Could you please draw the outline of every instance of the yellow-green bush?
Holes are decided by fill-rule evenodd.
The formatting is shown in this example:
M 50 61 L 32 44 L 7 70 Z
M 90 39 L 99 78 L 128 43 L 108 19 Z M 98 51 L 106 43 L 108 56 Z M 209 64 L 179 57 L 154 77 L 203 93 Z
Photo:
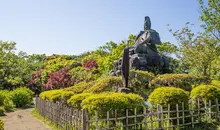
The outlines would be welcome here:
M 4 107 L 6 111 L 10 111 L 14 109 L 15 106 L 9 94 L 5 97 L 3 104 Z
M 208 102 L 210 100 L 214 102 L 216 98 L 220 99 L 220 89 L 218 87 L 211 85 L 200 85 L 196 87 L 191 91 L 190 98 L 194 100 L 192 101 L 196 101 L 199 97 L 200 101 L 206 101 Z
M 62 91 L 61 93 L 61 97 L 57 97 L 61 99 L 60 100 L 64 103 L 66 103 L 68 99 L 71 99 L 69 98 L 75 94 L 75 93 L 71 91 Z
M 0 130 L 4 130 L 4 123 L 2 119 L 0 119 Z
M 61 89 L 57 89 L 59 90 L 53 90 L 45 91 L 43 92 L 39 95 L 41 99 L 52 101 L 54 101 L 61 97 L 61 93 L 64 91 Z
M 131 90 L 135 93 L 141 94 L 142 96 L 142 94 L 146 95 L 150 93 L 149 82 L 153 79 L 154 75 L 155 74 L 146 71 L 136 70 L 131 70 L 129 76 L 129 88 L 131 88 Z
M 220 88 L 220 81 L 218 80 L 212 80 L 211 83 L 213 85 L 219 88 Z
M 0 90 L 0 106 L 4 105 L 4 101 L 6 97 L 9 93 L 9 91 L 7 90 Z
M 170 105 L 171 110 L 175 110 L 176 108 L 176 104 L 180 104 L 180 106 L 183 101 L 185 105 L 186 103 L 187 105 L 188 99 L 188 92 L 184 91 L 183 89 L 172 87 L 158 87 L 160 88 L 156 88 L 150 95 L 148 101 L 152 103 L 155 109 L 157 106 L 157 104 L 159 104 L 163 106 L 164 108 L 168 108 L 167 107 L 169 103 Z
M 89 96 L 89 97 L 84 99 L 81 104 L 82 107 L 87 109 L 91 112 L 97 111 L 100 113 L 106 114 L 107 111 L 113 111 L 117 109 L 119 110 L 123 109 L 130 109 L 138 107 L 140 107 L 144 101 L 144 99 L 138 95 L 134 94 L 116 93 L 101 93 L 103 94 L 98 94 Z
M 93 95 L 95 94 L 87 93 L 80 93 L 82 94 L 77 94 L 71 97 L 67 102 L 69 104 L 75 108 L 80 109 L 81 109 L 81 105 L 82 101 L 92 95 Z
M 66 91 L 71 91 L 75 93 L 76 94 L 82 93 L 84 91 L 88 89 L 92 86 L 93 86 L 95 82 L 94 81 L 90 82 L 81 82 L 77 84 L 74 85 L 74 86 L 63 89 Z
M 3 116 L 5 111 L 4 107 L 2 106 L 0 106 L 0 116 Z
M 71 91 L 67 91 L 63 89 L 59 89 L 57 90 L 53 90 L 45 91 L 40 94 L 40 98 L 45 100 L 52 101 L 61 101 L 62 103 L 66 103 L 66 102 L 69 98 L 75 94 L 75 93 Z
M 154 87 L 167 86 L 173 86 L 171 87 L 181 88 L 187 91 L 190 91 L 192 88 L 192 86 L 201 85 L 199 84 L 208 82 L 208 79 L 204 77 L 196 75 L 186 74 L 162 74 L 164 75 L 160 75 L 154 78 L 151 82 L 151 87 L 156 88 Z
M 98 75 L 96 74 L 94 74 L 96 73 L 92 71 L 88 71 L 84 68 L 80 66 L 78 67 L 76 67 L 70 70 L 69 73 L 72 77 L 72 78 L 75 82 L 76 83 L 83 82 L 87 82 L 92 81 L 97 79 Z
M 25 107 L 32 104 L 33 102 L 33 97 L 34 93 L 29 89 L 25 87 L 21 87 L 19 88 L 14 89 L 16 90 L 11 91 L 11 98 L 16 107 Z
M 83 92 L 90 93 L 98 93 L 110 91 L 116 92 L 117 91 L 119 87 L 123 87 L 123 83 L 121 77 L 119 77 L 109 76 L 111 77 L 101 78 L 95 81 L 95 83 L 92 87 L 87 90 L 86 90 Z

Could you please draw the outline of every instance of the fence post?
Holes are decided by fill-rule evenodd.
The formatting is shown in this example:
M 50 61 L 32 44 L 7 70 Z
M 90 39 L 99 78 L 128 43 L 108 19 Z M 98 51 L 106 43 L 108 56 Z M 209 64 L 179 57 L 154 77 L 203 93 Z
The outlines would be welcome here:
M 85 127 L 87 127 L 87 124 L 86 115 L 87 117 L 86 113 L 87 115 L 86 109 L 83 109 L 82 112 L 82 130 L 86 130 L 89 129 Z
M 216 107 L 216 120 L 218 120 L 219 108 L 218 101 L 217 97 L 215 101 Z
M 153 108 L 150 108 L 150 117 L 151 129 L 153 130 L 154 128 L 153 124 L 154 120 L 153 122 L 153 117 L 154 111 L 153 113 Z
M 143 108 L 144 116 L 144 122 L 145 130 L 147 130 L 148 129 L 147 124 L 147 116 L 146 107 Z
M 200 110 L 200 101 L 199 97 L 197 101 L 198 107 L 198 122 L 199 124 L 201 119 Z
M 194 128 L 194 118 L 193 115 L 194 117 L 193 112 L 193 105 L 191 101 L 190 106 L 190 110 L 191 122 L 192 128 Z
M 182 121 L 184 125 L 185 123 L 185 111 L 184 106 L 185 108 L 184 103 L 183 101 L 182 104 Z
M 98 112 L 96 110 L 95 115 L 96 115 L 95 118 L 95 122 L 96 124 L 95 123 L 96 129 L 97 130 L 99 129 L 98 124 Z
M 209 100 L 209 119 L 213 118 L 210 116 L 212 116 L 211 107 L 212 107 L 211 104 L 211 100 Z
M 109 111 L 107 111 L 107 120 L 106 118 L 107 124 L 107 129 L 111 128 L 110 127 L 109 122 Z
M 170 119 L 170 104 L 168 104 L 168 130 L 171 126 L 172 119 L 171 121 Z
M 162 123 L 161 110 L 161 105 L 157 105 L 157 116 L 159 121 L 158 122 L 158 128 L 161 129 L 162 129 Z
M 178 128 L 180 123 L 179 122 L 179 108 L 178 104 L 176 104 L 176 108 L 177 116 L 177 126 Z
M 128 117 L 128 109 L 126 109 L 126 130 L 128 130 L 128 124 L 129 126 Z

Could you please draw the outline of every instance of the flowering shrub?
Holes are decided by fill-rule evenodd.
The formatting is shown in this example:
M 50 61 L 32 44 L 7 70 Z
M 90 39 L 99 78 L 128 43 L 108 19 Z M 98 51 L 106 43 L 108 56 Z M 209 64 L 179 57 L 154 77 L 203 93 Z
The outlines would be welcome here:
M 66 68 L 63 68 L 59 70 L 60 71 L 54 72 L 49 74 L 49 78 L 47 83 L 43 86 L 47 89 L 55 89 L 67 87 L 73 85 L 74 81 L 73 83 L 72 76 L 69 74 L 68 73 L 70 69 Z
M 28 86 L 31 90 L 37 94 L 39 94 L 42 90 L 42 83 L 41 76 L 43 71 L 41 68 L 41 70 L 32 74 L 32 79 L 29 81 Z
M 93 68 L 97 68 L 98 66 L 95 60 L 90 60 L 92 61 L 87 61 L 83 63 L 83 67 L 89 70 L 91 70 Z

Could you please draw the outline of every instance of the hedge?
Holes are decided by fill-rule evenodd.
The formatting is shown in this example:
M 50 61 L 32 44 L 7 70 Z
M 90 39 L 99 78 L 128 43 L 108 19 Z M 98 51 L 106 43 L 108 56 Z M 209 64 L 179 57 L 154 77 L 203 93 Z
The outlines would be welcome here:
M 90 81 L 92 82 L 81 82 L 77 84 L 74 85 L 74 86 L 63 89 L 66 91 L 71 91 L 76 94 L 82 93 L 84 91 L 88 89 L 92 86 L 94 85 L 94 81 Z
M 200 101 L 204 101 L 208 102 L 210 99 L 212 102 L 216 102 L 215 101 L 216 98 L 220 99 L 220 89 L 217 87 L 213 85 L 200 85 L 196 87 L 191 91 L 190 98 L 194 101 L 196 101 L 199 97 Z
M 218 80 L 212 80 L 211 83 L 211 85 L 213 85 L 219 88 L 220 88 L 220 81 Z
M 168 106 L 168 104 L 170 104 L 170 108 L 171 110 L 175 110 L 176 108 L 176 104 L 180 104 L 181 107 L 182 102 L 185 104 L 187 104 L 188 100 L 188 92 L 183 90 L 183 89 L 172 87 L 158 87 L 160 88 L 156 88 L 150 95 L 148 101 L 152 103 L 153 107 L 156 108 L 158 104 L 162 105 L 165 108 L 169 107 Z
M 144 101 L 144 99 L 138 95 L 134 94 L 116 93 L 103 93 L 101 94 L 91 95 L 87 98 L 84 99 L 81 104 L 82 108 L 88 109 L 90 112 L 94 112 L 97 111 L 101 114 L 106 114 L 107 111 L 113 111 L 117 109 L 119 110 L 123 109 L 130 109 L 138 107 L 140 107 Z
M 191 91 L 192 87 L 192 86 L 196 86 L 202 84 L 200 83 L 205 83 L 210 81 L 206 78 L 201 76 L 188 74 L 162 74 L 164 75 L 160 75 L 154 78 L 151 82 L 151 87 L 154 88 L 162 86 L 170 86 L 178 88 L 181 88 L 187 91 Z
M 18 88 L 14 89 L 16 90 L 11 91 L 11 95 L 10 95 L 12 100 L 16 107 L 25 107 L 31 105 L 33 102 L 33 98 L 34 92 L 32 92 L 29 88 L 25 87 L 22 87 Z
M 1 118 L 0 121 L 0 130 L 4 130 L 4 122 Z
M 54 101 L 58 100 L 61 96 L 61 93 L 64 91 L 61 89 L 57 89 L 59 90 L 53 90 L 45 91 L 43 92 L 39 95 L 41 99 L 52 101 Z
M 98 93 L 105 92 L 110 91 L 108 92 L 112 91 L 114 92 L 118 91 L 119 86 L 120 87 L 123 87 L 123 83 L 121 77 L 119 77 L 109 76 L 111 77 L 101 78 L 95 81 L 95 83 L 92 87 L 87 90 L 83 91 L 86 93 Z
M 131 88 L 132 92 L 142 95 L 144 98 L 144 95 L 148 95 L 152 90 L 149 87 L 149 82 L 153 79 L 154 75 L 153 73 L 145 71 L 137 70 L 130 70 L 129 79 L 129 86 L 127 87 Z
M 87 93 L 80 93 L 82 94 L 78 94 L 71 97 L 67 102 L 69 104 L 75 108 L 79 109 L 83 108 L 81 106 L 82 101 L 92 95 L 93 95 L 95 94 Z

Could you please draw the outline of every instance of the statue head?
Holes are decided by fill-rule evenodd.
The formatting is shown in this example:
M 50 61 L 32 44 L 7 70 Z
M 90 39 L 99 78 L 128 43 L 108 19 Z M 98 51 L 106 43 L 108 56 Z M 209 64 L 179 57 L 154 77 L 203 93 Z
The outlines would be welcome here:
M 146 16 L 145 19 L 144 26 L 144 30 L 148 30 L 151 29 L 151 24 L 150 17 Z

